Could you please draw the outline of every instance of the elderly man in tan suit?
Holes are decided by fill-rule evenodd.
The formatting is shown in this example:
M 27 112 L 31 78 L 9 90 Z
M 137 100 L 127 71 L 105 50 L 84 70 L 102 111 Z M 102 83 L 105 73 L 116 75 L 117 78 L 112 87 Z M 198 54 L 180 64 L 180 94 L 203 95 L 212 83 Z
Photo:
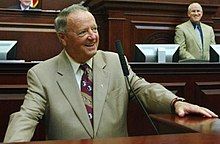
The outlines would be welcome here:
M 83 6 L 75 4 L 61 11 L 55 21 L 55 26 L 59 39 L 62 44 L 64 49 L 59 55 L 40 63 L 29 70 L 27 75 L 28 85 L 28 90 L 22 105 L 20 111 L 11 115 L 9 125 L 5 137 L 4 142 L 30 141 L 32 137 L 39 120 L 44 116 L 46 125 L 47 139 L 53 140 L 56 139 L 87 139 L 113 137 L 127 136 L 127 110 L 129 99 L 129 91 L 127 81 L 123 74 L 118 56 L 116 53 L 97 50 L 99 41 L 99 36 L 95 19 L 91 13 Z M 137 96 L 141 99 L 146 108 L 158 113 L 170 113 L 172 108 L 177 115 L 183 116 L 189 113 L 199 113 L 207 117 L 217 117 L 217 115 L 205 108 L 182 101 L 183 100 L 172 93 L 159 84 L 146 82 L 144 79 L 140 78 L 132 71 L 129 66 L 129 74 L 128 78 L 132 88 Z M 84 74 L 92 74 L 92 77 L 89 77 L 89 82 L 84 80 Z M 80 68 L 82 64 L 86 64 L 88 69 L 84 71 Z M 82 90 L 86 90 L 93 93 L 86 95 Z M 88 96 L 93 94 L 92 98 Z M 87 104 L 90 104 L 90 110 Z M 94 85 L 90 85 L 92 81 Z M 88 89 L 81 89 L 86 87 Z
M 209 52 L 210 46 L 211 44 L 215 44 L 215 37 L 214 33 L 213 28 L 201 22 L 200 21 L 203 15 L 203 11 L 201 5 L 198 3 L 193 3 L 189 5 L 188 10 L 188 17 L 191 19 L 186 22 L 177 26 L 176 25 L 176 29 L 174 41 L 175 43 L 180 45 L 179 54 L 179 59 L 182 60 L 190 60 L 192 59 L 209 61 L 210 57 Z

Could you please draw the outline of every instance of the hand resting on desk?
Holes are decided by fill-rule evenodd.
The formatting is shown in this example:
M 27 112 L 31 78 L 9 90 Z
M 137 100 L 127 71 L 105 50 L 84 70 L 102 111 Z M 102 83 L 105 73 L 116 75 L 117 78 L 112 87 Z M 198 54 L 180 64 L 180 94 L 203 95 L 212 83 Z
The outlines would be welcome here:
M 181 117 L 183 117 L 188 114 L 194 113 L 196 114 L 200 114 L 204 116 L 205 117 L 218 117 L 218 115 L 217 115 L 213 112 L 208 109 L 197 105 L 192 104 L 185 102 L 179 101 L 174 104 L 176 114 Z

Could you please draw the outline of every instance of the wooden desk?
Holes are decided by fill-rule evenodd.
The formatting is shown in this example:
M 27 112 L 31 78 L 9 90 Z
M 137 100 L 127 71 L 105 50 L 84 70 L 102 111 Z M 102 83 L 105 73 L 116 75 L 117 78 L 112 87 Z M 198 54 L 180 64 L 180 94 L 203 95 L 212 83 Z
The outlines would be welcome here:
M 161 135 L 147 136 L 131 137 L 111 138 L 105 139 L 85 140 L 64 140 L 48 141 L 28 142 L 18 143 L 21 144 L 177 144 L 175 143 L 182 144 L 219 144 L 220 142 L 220 135 L 209 134 L 191 133 L 189 134 L 181 134 Z
M 182 117 L 182 118 L 176 115 L 172 114 L 151 114 L 150 116 L 154 122 L 160 134 L 182 133 L 202 133 L 209 134 L 211 133 L 220 134 L 220 119 L 218 118 L 206 118 L 199 116 L 188 116 Z

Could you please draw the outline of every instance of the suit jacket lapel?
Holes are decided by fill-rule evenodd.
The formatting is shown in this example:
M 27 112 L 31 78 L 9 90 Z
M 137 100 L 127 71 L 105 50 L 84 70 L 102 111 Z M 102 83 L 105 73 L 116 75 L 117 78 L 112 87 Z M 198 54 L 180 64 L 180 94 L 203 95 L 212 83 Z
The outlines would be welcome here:
M 106 64 L 103 59 L 99 52 L 94 56 L 93 63 L 93 83 L 95 83 L 94 88 L 93 100 L 94 120 L 94 135 L 96 135 L 99 125 L 105 101 L 107 94 L 108 85 L 109 81 L 109 72 L 106 70 L 105 69 Z
M 77 82 L 73 73 L 74 73 L 70 63 L 64 52 L 64 50 L 59 56 L 60 58 L 58 62 L 58 75 L 57 82 L 61 90 L 63 91 L 64 95 L 70 104 L 72 108 L 75 112 L 77 116 L 88 133 L 92 138 L 93 136 L 93 129 L 87 114 L 87 112 L 83 101 L 81 95 Z
M 187 27 L 189 34 L 190 32 L 196 42 L 199 48 L 202 48 L 202 45 L 200 44 L 199 37 L 198 37 L 196 32 L 191 22 L 190 23 L 190 19 L 187 23 Z

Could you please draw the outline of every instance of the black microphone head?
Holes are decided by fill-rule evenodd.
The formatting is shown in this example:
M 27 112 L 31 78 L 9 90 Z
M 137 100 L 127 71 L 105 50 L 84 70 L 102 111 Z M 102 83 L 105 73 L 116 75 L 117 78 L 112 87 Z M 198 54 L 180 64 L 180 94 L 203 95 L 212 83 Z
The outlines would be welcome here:
M 115 43 L 115 45 L 119 58 L 123 72 L 124 76 L 128 76 L 129 74 L 129 73 L 126 61 L 124 55 L 124 53 L 120 39 L 119 41 L 118 39 Z

